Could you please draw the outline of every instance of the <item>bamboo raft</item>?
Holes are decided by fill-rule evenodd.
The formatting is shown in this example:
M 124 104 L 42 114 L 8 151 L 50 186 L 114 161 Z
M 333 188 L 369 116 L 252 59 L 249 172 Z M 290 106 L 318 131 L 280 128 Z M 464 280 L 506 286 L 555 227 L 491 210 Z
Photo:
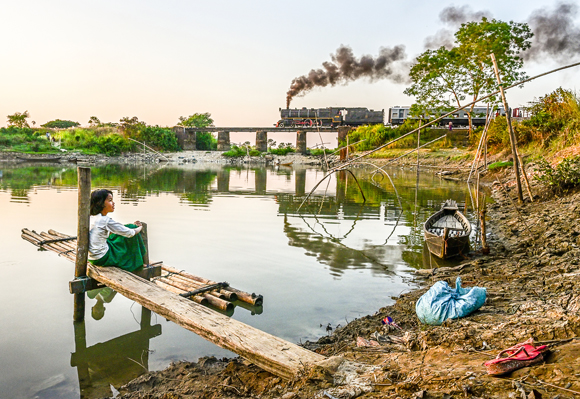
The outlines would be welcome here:
M 214 281 L 185 272 L 155 261 L 148 266 L 160 266 L 160 273 L 154 273 L 146 268 L 142 271 L 135 273 L 141 277 L 150 279 L 158 286 L 170 292 L 180 295 L 197 291 L 210 290 L 187 297 L 192 301 L 227 313 L 232 312 L 237 304 L 255 313 L 261 313 L 261 307 L 263 303 L 263 295 L 250 294 L 232 287 L 225 283 L 220 283 L 225 286 L 208 289 L 218 284 Z M 22 232 L 22 238 L 40 248 L 52 251 L 74 263 L 76 259 L 77 242 L 76 237 L 60 233 L 52 229 L 39 234 L 25 228 Z M 72 294 L 88 288 L 86 281 L 79 280 L 77 284 L 71 282 L 70 288 Z M 99 288 L 104 285 L 98 285 L 93 288 Z

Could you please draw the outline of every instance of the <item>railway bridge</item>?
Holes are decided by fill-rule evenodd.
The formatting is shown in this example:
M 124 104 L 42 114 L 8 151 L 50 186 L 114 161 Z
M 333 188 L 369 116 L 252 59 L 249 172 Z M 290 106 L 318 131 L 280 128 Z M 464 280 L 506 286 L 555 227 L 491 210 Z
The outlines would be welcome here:
M 345 141 L 348 133 L 353 127 L 349 126 L 329 127 L 285 127 L 281 128 L 273 127 L 216 127 L 194 128 L 175 126 L 173 129 L 178 139 L 179 145 L 185 150 L 196 150 L 196 134 L 199 132 L 218 132 L 217 136 L 218 142 L 217 147 L 218 151 L 227 151 L 231 148 L 230 139 L 230 133 L 245 132 L 256 132 L 256 150 L 266 153 L 267 149 L 268 133 L 296 132 L 296 153 L 305 154 L 307 149 L 306 144 L 306 134 L 309 132 L 319 132 L 332 133 L 337 132 L 339 141 Z

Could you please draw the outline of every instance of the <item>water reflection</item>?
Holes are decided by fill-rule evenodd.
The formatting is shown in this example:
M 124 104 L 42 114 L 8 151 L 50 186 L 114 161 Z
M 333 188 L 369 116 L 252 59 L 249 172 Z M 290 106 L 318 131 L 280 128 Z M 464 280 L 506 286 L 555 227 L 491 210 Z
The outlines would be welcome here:
M 447 199 L 454 199 L 464 209 L 475 202 L 469 189 L 458 190 L 457 184 L 440 179 L 431 174 L 418 174 L 413 170 L 389 169 L 390 179 L 370 175 L 368 169 L 354 169 L 354 177 L 345 172 L 340 172 L 319 187 L 298 212 L 299 208 L 313 185 L 312 177 L 308 179 L 308 167 L 224 167 L 217 165 L 184 167 L 170 166 L 133 166 L 121 164 L 109 164 L 92 168 L 93 186 L 115 188 L 119 193 L 120 201 L 127 203 L 145 201 L 148 196 L 155 196 L 161 193 L 174 193 L 184 205 L 208 209 L 215 197 L 234 194 L 268 196 L 278 203 L 278 214 L 284 218 L 282 229 L 289 239 L 289 245 L 304 248 L 307 255 L 316 257 L 320 263 L 328 265 L 334 276 L 349 268 L 370 268 L 375 272 L 390 273 L 395 258 L 415 267 L 431 267 L 433 260 L 426 261 L 423 251 L 423 222 Z M 75 189 L 77 180 L 75 167 L 58 165 L 6 168 L 2 169 L 1 190 L 10 191 L 12 202 L 28 202 L 32 190 L 48 186 L 63 189 Z M 323 175 L 314 175 L 318 180 Z M 358 236 L 350 240 L 349 235 Z
M 161 335 L 161 324 L 151 325 L 151 311 L 146 308 L 142 308 L 139 330 L 87 347 L 85 321 L 73 323 L 75 338 L 75 352 L 71 354 L 70 365 L 77 368 L 77 371 L 81 398 L 93 398 L 114 397 L 111 386 L 118 388 L 135 378 L 149 372 L 149 348 L 151 339 Z

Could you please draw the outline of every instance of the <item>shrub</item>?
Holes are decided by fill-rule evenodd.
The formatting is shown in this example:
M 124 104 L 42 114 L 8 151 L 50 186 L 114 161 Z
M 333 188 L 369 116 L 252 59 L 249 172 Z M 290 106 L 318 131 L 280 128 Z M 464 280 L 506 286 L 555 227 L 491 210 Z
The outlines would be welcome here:
M 574 156 L 563 160 L 563 161 L 554 168 L 543 158 L 539 159 L 537 170 L 541 173 L 533 177 L 537 180 L 549 188 L 553 193 L 562 193 L 580 185 L 580 156 Z
M 198 150 L 213 150 L 213 151 L 217 150 L 217 140 L 212 133 L 208 132 L 199 132 L 196 136 L 196 146 Z
M 247 152 L 245 147 L 241 147 L 234 145 L 232 145 L 230 150 L 221 154 L 226 157 L 242 157 L 247 155 Z
M 171 151 L 179 151 L 180 149 L 177 138 L 172 130 L 168 128 L 162 128 L 158 126 L 146 126 L 144 127 L 140 127 L 136 136 L 137 140 L 145 142 L 149 146 L 158 150 Z
M 56 119 L 57 120 L 50 121 L 40 126 L 47 128 L 54 128 L 65 129 L 67 128 L 80 126 L 81 125 L 77 122 L 72 121 L 68 120 L 64 120 Z
M 293 148 L 289 147 L 284 147 L 280 148 L 276 148 L 278 149 L 272 148 L 267 151 L 272 154 L 279 155 L 285 155 L 289 153 L 297 151 Z
M 488 165 L 488 170 L 492 171 L 493 170 L 497 170 L 513 166 L 513 161 L 500 161 Z

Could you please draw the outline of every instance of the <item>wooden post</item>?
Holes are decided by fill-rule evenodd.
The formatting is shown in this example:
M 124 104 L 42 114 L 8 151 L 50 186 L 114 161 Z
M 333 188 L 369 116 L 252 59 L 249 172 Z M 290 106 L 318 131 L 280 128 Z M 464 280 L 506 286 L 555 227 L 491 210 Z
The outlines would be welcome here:
M 486 214 L 486 201 L 485 194 L 483 198 L 482 209 L 479 214 L 481 229 L 481 238 L 482 250 L 482 254 L 489 254 L 490 250 L 487 243 L 486 238 L 486 226 L 485 222 Z
M 491 58 L 493 63 L 495 73 L 498 83 L 503 103 L 509 130 L 509 134 L 510 138 L 513 160 L 514 171 L 516 179 L 516 185 L 518 200 L 519 204 L 523 202 L 523 195 L 520 177 L 519 172 L 519 162 L 517 154 L 517 147 L 516 140 L 511 121 L 511 118 L 505 93 L 502 84 L 496 60 L 494 54 L 491 54 Z
M 520 164 L 521 171 L 523 175 L 525 184 L 526 184 L 526 188 L 531 202 L 534 202 L 534 199 L 531 190 L 529 182 L 525 168 L 521 157 L 518 153 L 519 166 Z
M 86 277 L 87 273 L 88 248 L 89 242 L 90 204 L 91 176 L 91 169 L 87 167 L 77 167 L 78 179 L 78 217 L 77 240 L 76 258 L 75 267 L 75 278 Z M 75 321 L 81 321 L 84 319 L 85 307 L 85 293 L 74 294 L 74 313 L 73 317 Z
M 142 237 L 146 252 L 143 258 L 143 261 L 145 265 L 149 265 L 150 264 L 150 260 L 148 242 L 148 236 L 147 223 L 142 222 L 142 229 L 140 233 Z

